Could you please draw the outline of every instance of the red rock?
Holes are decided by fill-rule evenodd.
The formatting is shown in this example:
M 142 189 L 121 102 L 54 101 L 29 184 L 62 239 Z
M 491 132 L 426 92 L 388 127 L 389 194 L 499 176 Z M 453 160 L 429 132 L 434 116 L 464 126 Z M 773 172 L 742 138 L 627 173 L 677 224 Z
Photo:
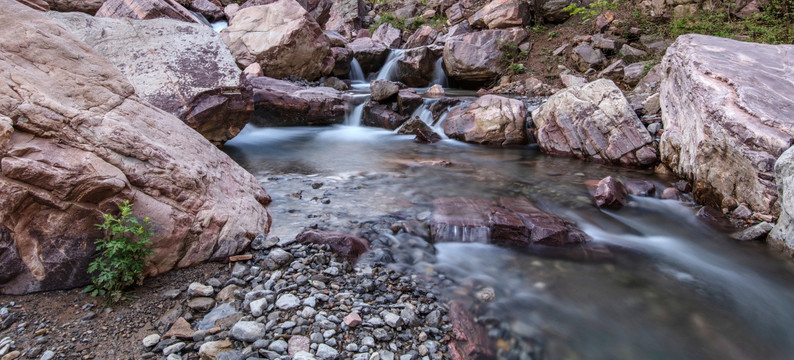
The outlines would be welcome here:
M 96 17 L 121 18 L 127 18 L 131 19 L 144 20 L 160 18 L 166 18 L 183 21 L 201 23 L 199 19 L 175 0 L 106 0 L 96 13 Z
M 42 0 L 18 0 L 16 1 L 38 11 L 50 11 L 50 6 L 46 1 Z
M 441 55 L 441 51 L 434 51 L 425 45 L 421 47 L 415 48 L 406 51 L 403 55 L 397 62 L 397 75 L 399 80 L 408 86 L 413 87 L 424 87 L 430 84 L 433 79 L 435 64 Z
M 609 176 L 599 181 L 595 186 L 589 186 L 588 190 L 589 190 L 597 207 L 602 208 L 607 208 L 618 209 L 626 205 L 627 201 L 626 196 L 628 193 L 622 182 L 610 176 Z
M 373 101 L 369 101 L 364 107 L 362 117 L 362 125 L 382 128 L 390 130 L 394 130 L 398 128 L 410 118 L 404 115 L 401 115 L 391 110 L 389 106 L 384 104 L 379 104 Z
M 665 188 L 661 195 L 661 198 L 664 199 L 682 201 L 686 201 L 686 199 L 684 195 L 677 189 L 673 187 L 667 187 L 669 188 Z
M 475 321 L 474 315 L 465 308 L 460 302 L 451 301 L 449 311 L 449 316 L 452 327 L 453 337 L 449 344 L 450 350 L 449 354 L 453 360 L 483 360 L 495 358 L 495 347 L 487 333 L 485 327 Z
M 341 233 L 318 230 L 306 230 L 296 236 L 296 242 L 303 243 L 324 244 L 329 245 L 332 251 L 339 256 L 351 260 L 355 260 L 360 256 L 369 250 L 370 245 L 368 240 L 363 238 L 347 234 Z
M 637 196 L 655 196 L 656 187 L 654 183 L 650 181 L 644 180 L 629 179 L 625 181 L 625 186 L 629 194 Z
M 192 339 L 194 332 L 190 324 L 182 317 L 180 317 L 163 336 L 163 338 L 170 338 L 168 337 L 183 339 Z
M 356 327 L 362 323 L 362 319 L 359 314 L 355 312 L 351 312 L 351 313 L 344 317 L 343 321 L 347 326 L 352 328 Z
M 297 85 L 287 81 L 264 77 L 250 78 L 253 89 L 255 110 L 250 122 L 258 126 L 315 126 L 337 124 L 344 122 L 345 106 L 345 99 L 340 91 L 327 87 L 306 87 Z

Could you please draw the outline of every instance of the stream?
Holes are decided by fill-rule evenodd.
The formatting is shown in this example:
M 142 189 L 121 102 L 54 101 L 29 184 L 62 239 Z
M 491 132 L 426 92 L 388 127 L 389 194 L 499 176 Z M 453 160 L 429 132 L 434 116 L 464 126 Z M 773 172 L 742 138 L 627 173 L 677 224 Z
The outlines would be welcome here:
M 345 125 L 316 128 L 259 128 L 249 125 L 223 148 L 226 153 L 260 180 L 274 200 L 269 209 L 274 221 L 271 232 L 286 240 L 307 226 L 353 228 L 359 224 L 388 217 L 409 223 L 425 222 L 433 211 L 433 199 L 452 196 L 493 199 L 524 195 L 544 210 L 571 220 L 609 252 L 605 259 L 580 260 L 474 242 L 429 244 L 428 236 L 401 234 L 389 236 L 395 261 L 420 273 L 447 278 L 462 286 L 448 288 L 448 297 L 473 298 L 474 289 L 493 288 L 494 300 L 480 308 L 480 319 L 489 324 L 489 333 L 499 347 L 521 351 L 500 351 L 500 358 L 538 359 L 791 359 L 794 353 L 794 291 L 792 266 L 757 243 L 739 243 L 695 218 L 698 205 L 636 196 L 621 210 L 602 210 L 593 206 L 583 181 L 611 176 L 654 181 L 660 190 L 675 180 L 656 176 L 652 171 L 625 169 L 545 155 L 532 146 L 517 148 L 491 148 L 445 139 L 435 144 L 416 144 L 411 137 L 389 131 L 358 126 L 361 106 L 351 106 Z M 363 104 L 369 91 L 361 73 L 353 83 L 353 104 Z M 472 97 L 474 93 L 445 89 L 448 96 Z M 428 121 L 421 107 L 414 115 Z M 421 243 L 425 246 L 411 247 L 407 243 Z

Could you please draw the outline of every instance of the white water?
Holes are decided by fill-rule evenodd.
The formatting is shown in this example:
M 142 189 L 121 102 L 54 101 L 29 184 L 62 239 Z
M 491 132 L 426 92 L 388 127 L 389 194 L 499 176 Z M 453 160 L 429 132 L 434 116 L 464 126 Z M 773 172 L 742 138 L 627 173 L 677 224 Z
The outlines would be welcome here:
M 349 78 L 351 82 L 358 83 L 366 82 L 365 74 L 364 74 L 359 62 L 354 57 L 351 62 L 351 69 L 349 74 Z
M 353 106 L 352 110 L 349 109 L 346 113 L 344 122 L 343 123 L 344 125 L 357 127 L 361 126 L 361 121 L 363 113 L 363 109 L 365 105 L 369 100 L 369 95 L 357 95 L 349 105 Z M 357 105 L 353 105 L 357 103 Z
M 438 121 L 434 123 L 434 118 L 430 109 L 434 102 L 435 104 L 436 99 L 425 99 L 423 105 L 416 109 L 411 115 L 411 117 L 417 117 L 429 126 L 431 129 L 442 137 L 442 139 L 449 139 L 447 135 L 445 134 L 441 125 L 446 117 L 449 111 L 446 111 L 440 116 Z
M 219 32 L 224 29 L 228 27 L 228 22 L 224 20 L 220 20 L 210 24 L 213 29 L 215 32 Z
M 446 75 L 443 69 L 443 57 L 441 57 L 436 61 L 434 69 L 433 78 L 431 85 L 436 85 L 436 84 L 440 85 L 445 88 L 449 87 L 448 80 Z
M 392 49 L 388 57 L 383 66 L 379 72 L 376 78 L 377 80 L 381 80 L 398 81 L 397 75 L 397 64 L 398 60 L 402 57 L 406 50 L 400 49 Z

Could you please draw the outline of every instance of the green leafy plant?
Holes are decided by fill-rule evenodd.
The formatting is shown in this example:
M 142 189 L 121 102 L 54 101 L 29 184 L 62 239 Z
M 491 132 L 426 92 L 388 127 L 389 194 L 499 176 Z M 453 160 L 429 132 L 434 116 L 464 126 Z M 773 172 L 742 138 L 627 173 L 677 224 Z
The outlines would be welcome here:
M 734 16 L 726 9 L 711 12 L 701 11 L 693 16 L 675 19 L 670 22 L 669 28 L 670 36 L 675 37 L 683 34 L 694 33 L 774 44 L 787 44 L 794 43 L 794 17 L 785 5 L 783 0 L 771 2 L 778 5 L 765 8 L 763 12 L 742 19 Z M 794 10 L 794 0 L 786 0 L 790 7 Z
M 572 16 L 580 16 L 583 20 L 587 20 L 596 17 L 604 11 L 611 10 L 616 10 L 621 4 L 617 1 L 598 0 L 592 3 L 587 7 L 583 7 L 574 3 L 562 9 L 567 12 Z
M 526 72 L 526 69 L 524 65 L 519 63 L 515 63 L 510 66 L 510 70 L 514 73 L 512 74 L 520 74 Z
M 147 257 L 154 253 L 150 246 L 150 239 L 154 234 L 151 223 L 148 217 L 140 221 L 132 213 L 132 204 L 125 200 L 119 207 L 120 213 L 118 219 L 111 214 L 104 214 L 104 223 L 94 225 L 104 231 L 106 235 L 101 239 L 95 240 L 96 248 L 102 253 L 88 266 L 88 271 L 93 274 L 92 279 L 93 284 L 86 287 L 84 292 L 89 293 L 93 296 L 104 296 L 106 305 L 111 305 L 125 298 L 125 290 L 134 284 L 142 282 Z

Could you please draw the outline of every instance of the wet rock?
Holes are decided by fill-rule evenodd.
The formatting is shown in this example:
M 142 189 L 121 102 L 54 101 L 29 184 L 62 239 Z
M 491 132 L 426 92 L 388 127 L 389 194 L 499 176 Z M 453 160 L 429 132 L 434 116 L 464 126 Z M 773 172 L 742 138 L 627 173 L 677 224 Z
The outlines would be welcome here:
M 206 18 L 209 22 L 213 22 L 225 19 L 225 14 L 218 1 L 202 0 L 192 0 L 187 6 L 189 10 L 196 12 L 200 14 Z
M 378 27 L 372 35 L 372 39 L 380 42 L 384 44 L 390 48 L 399 48 L 401 43 L 401 32 L 399 29 L 395 28 L 389 23 L 383 23 Z
M 629 179 L 625 181 L 625 187 L 628 193 L 629 194 L 637 196 L 655 196 L 656 187 L 654 183 L 650 181 L 644 180 Z
M 463 35 L 449 37 L 446 41 L 443 52 L 444 68 L 450 80 L 465 88 L 478 88 L 494 80 L 502 71 L 501 61 L 503 53 L 500 47 L 502 43 L 520 44 L 527 36 L 526 31 L 520 27 L 502 30 L 486 30 Z
M 714 228 L 727 232 L 731 232 L 735 230 L 735 228 L 728 218 L 719 210 L 708 206 L 702 206 L 696 214 L 696 218 L 702 222 Z
M 400 88 L 400 83 L 394 82 L 387 80 L 379 79 L 371 82 L 370 84 L 371 100 L 381 102 L 388 99 L 393 96 L 397 94 Z
M 356 59 L 359 63 L 362 69 L 365 74 L 378 71 L 380 70 L 389 54 L 390 50 L 385 44 L 370 38 L 359 38 L 347 45 L 347 49 L 351 51 Z
M 517 0 L 494 0 L 482 7 L 482 18 L 486 26 L 490 29 L 499 29 L 524 26 L 529 23 L 530 16 L 529 3 L 525 1 Z
M 699 35 L 685 35 L 679 37 L 667 51 L 662 63 L 662 73 L 666 74 L 660 89 L 664 130 L 659 145 L 662 161 L 680 177 L 692 180 L 695 188 L 693 194 L 698 203 L 719 207 L 723 197 L 731 197 L 746 204 L 754 212 L 775 215 L 781 212 L 776 189 L 774 166 L 776 159 L 794 143 L 794 84 L 790 80 L 794 75 L 794 68 L 790 67 L 794 45 L 765 45 Z
M 404 123 L 398 130 L 398 134 L 407 135 L 416 135 L 415 141 L 422 143 L 434 143 L 440 141 L 441 139 L 440 135 L 436 134 L 429 126 L 417 117 L 413 117 Z
M 11 137 L 0 136 L 3 141 L 2 177 L 0 183 L 0 247 L 4 248 L 3 274 L 0 278 L 0 293 L 17 293 L 76 287 L 89 282 L 86 269 L 94 253 L 93 240 L 102 236 L 93 224 L 101 223 L 102 212 L 111 213 L 124 200 L 135 200 L 135 213 L 148 216 L 159 227 L 152 239 L 153 254 L 145 275 L 155 275 L 179 267 L 194 265 L 210 259 L 224 259 L 243 250 L 255 235 L 268 230 L 270 221 L 264 206 L 271 200 L 257 180 L 180 120 L 134 96 L 134 88 L 108 60 L 65 30 L 63 26 L 20 4 L 8 2 L 0 16 L 2 23 L 0 53 L 11 54 L 0 65 L 0 71 L 15 73 L 0 89 L 0 108 L 9 109 L 4 116 L 13 131 Z M 24 256 L 8 249 L 8 243 L 13 248 L 40 249 Z M 74 66 L 72 60 L 78 58 L 91 66 Z M 34 99 L 46 93 L 46 105 Z M 35 208 L 21 204 L 39 203 Z M 19 53 L 20 45 L 28 51 Z
M 752 216 L 752 212 L 746 205 L 742 204 L 735 209 L 731 212 L 731 215 L 736 218 L 741 219 L 748 219 Z
M 594 201 L 597 207 L 604 208 L 618 209 L 626 205 L 628 201 L 626 200 L 627 191 L 622 182 L 610 176 L 609 176 L 599 181 L 593 186 L 589 188 Z
M 648 167 L 655 164 L 658 157 L 651 138 L 640 120 L 634 112 L 618 87 L 611 80 L 601 79 L 579 88 L 568 88 L 557 93 L 532 113 L 532 117 L 535 127 L 535 136 L 542 151 L 554 155 L 569 156 L 601 162 L 637 167 Z
M 751 226 L 743 230 L 732 233 L 730 237 L 736 240 L 743 241 L 750 241 L 763 240 L 771 232 L 774 227 L 774 225 L 767 222 L 761 222 L 761 223 Z
M 495 347 L 487 334 L 485 327 L 475 321 L 474 315 L 470 312 L 459 302 L 451 302 L 449 314 L 453 329 L 453 340 L 449 343 L 450 353 L 453 359 L 482 359 L 495 358 Z
M 365 239 L 347 234 L 317 230 L 307 230 L 296 236 L 296 242 L 301 243 L 325 244 L 330 246 L 331 250 L 339 256 L 348 260 L 355 261 L 361 255 L 369 250 L 370 246 L 369 241 Z
M 686 197 L 677 189 L 673 187 L 669 187 L 664 189 L 661 195 L 662 200 L 663 199 L 670 200 L 683 201 L 687 201 Z
M 441 55 L 440 47 L 437 52 L 426 46 L 415 48 L 406 51 L 403 55 L 397 62 L 397 75 L 401 82 L 410 87 L 425 87 L 433 80 L 435 64 Z
M 306 87 L 297 85 L 287 81 L 264 77 L 257 77 L 250 80 L 253 90 L 255 110 L 250 123 L 259 126 L 315 126 L 337 124 L 344 122 L 345 106 L 345 100 L 342 92 L 329 87 Z
M 364 107 L 362 117 L 362 125 L 382 128 L 390 130 L 395 130 L 410 118 L 404 115 L 401 115 L 396 112 L 391 110 L 389 106 L 384 104 L 379 104 L 373 101 L 368 101 Z
M 126 19 L 147 20 L 161 18 L 172 19 L 186 22 L 203 23 L 199 18 L 181 5 L 175 0 L 106 0 L 96 12 L 95 17 L 102 17 L 120 19 Z
M 442 86 L 438 84 L 436 84 L 432 86 L 427 90 L 426 95 L 430 97 L 441 97 L 445 96 L 445 92 Z
M 452 109 L 442 125 L 445 134 L 451 138 L 478 144 L 507 146 L 512 145 L 522 145 L 528 142 L 526 131 L 526 108 L 521 101 L 493 95 L 485 95 L 468 105 L 461 105 Z
M 401 89 L 398 93 L 397 103 L 398 105 L 399 113 L 403 115 L 410 115 L 414 113 L 414 111 L 424 104 L 424 99 L 416 93 L 414 89 Z
M 239 65 L 243 68 L 254 62 L 261 64 L 265 77 L 283 78 L 292 75 L 311 80 L 330 74 L 334 66 L 328 38 L 310 14 L 295 0 L 278 0 L 266 5 L 255 6 L 239 10 L 231 20 L 228 27 L 221 32 L 221 36 Z M 249 41 L 255 37 L 258 41 Z
M 253 108 L 253 96 L 249 87 L 241 81 L 241 72 L 218 34 L 203 24 L 189 24 L 163 19 L 139 21 L 99 18 L 81 13 L 66 13 L 50 12 L 48 16 L 59 21 L 70 31 L 108 59 L 125 75 L 133 85 L 137 94 L 150 103 L 176 116 L 216 145 L 220 145 L 238 134 L 249 121 Z M 213 64 L 210 68 L 205 64 Z

